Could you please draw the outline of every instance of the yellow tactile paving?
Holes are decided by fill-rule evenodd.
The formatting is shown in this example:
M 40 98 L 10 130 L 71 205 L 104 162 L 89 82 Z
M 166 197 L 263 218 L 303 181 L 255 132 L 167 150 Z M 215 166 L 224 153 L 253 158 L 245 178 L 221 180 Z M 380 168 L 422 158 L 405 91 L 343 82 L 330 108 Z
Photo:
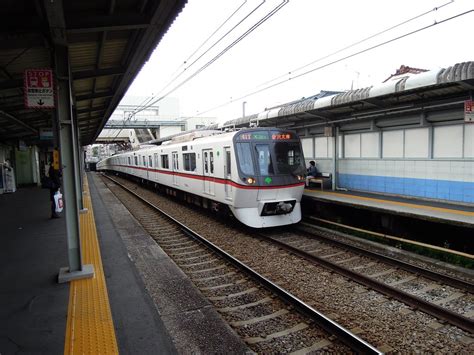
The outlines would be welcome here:
M 94 278 L 71 281 L 64 354 L 118 354 L 118 349 L 105 281 L 94 218 L 87 180 L 85 178 L 84 189 L 87 193 L 84 197 L 84 207 L 88 209 L 87 213 L 80 215 L 80 228 L 82 255 L 83 264 L 93 264 L 95 273 Z
M 325 194 L 348 198 L 368 201 L 372 201 L 391 205 L 395 205 L 413 208 L 425 210 L 429 210 L 442 212 L 462 215 L 467 216 L 474 216 L 474 212 L 464 211 L 445 208 L 436 207 L 423 205 L 412 204 L 403 202 L 394 201 L 379 199 L 354 195 L 342 194 L 335 192 L 326 192 L 310 191 L 317 194 L 325 195 Z

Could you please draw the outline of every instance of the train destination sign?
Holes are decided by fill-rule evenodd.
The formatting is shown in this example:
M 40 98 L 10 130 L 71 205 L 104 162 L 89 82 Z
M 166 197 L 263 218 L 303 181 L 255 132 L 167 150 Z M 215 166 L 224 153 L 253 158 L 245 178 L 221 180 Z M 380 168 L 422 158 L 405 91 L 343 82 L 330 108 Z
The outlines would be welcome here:
M 286 140 L 295 139 L 294 135 L 289 132 L 273 131 L 270 132 L 264 131 L 260 132 L 241 133 L 238 139 L 243 140 Z
M 27 69 L 24 73 L 24 92 L 25 106 L 26 108 L 45 109 L 50 109 L 55 107 L 53 81 L 53 73 L 51 69 Z

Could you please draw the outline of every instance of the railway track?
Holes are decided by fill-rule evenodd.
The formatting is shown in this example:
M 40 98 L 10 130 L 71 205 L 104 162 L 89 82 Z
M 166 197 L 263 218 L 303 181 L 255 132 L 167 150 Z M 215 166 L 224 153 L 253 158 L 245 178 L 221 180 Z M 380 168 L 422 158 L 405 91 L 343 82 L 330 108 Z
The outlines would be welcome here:
M 217 310 L 243 339 L 254 352 L 261 353 L 273 353 L 280 352 L 302 354 L 317 351 L 344 353 L 355 351 L 365 353 L 380 353 L 377 349 L 274 283 L 164 212 L 127 187 L 115 180 L 109 178 L 116 186 L 120 186 L 121 192 L 109 185 L 118 198 L 127 204 L 134 203 L 130 198 L 140 200 L 141 207 L 132 208 L 132 212 L 154 239 L 190 278 L 201 291 L 215 306 Z
M 360 284 L 429 314 L 469 332 L 474 334 L 474 284 L 467 281 L 438 273 L 380 254 L 340 241 L 329 238 L 321 234 L 300 230 L 295 232 L 260 233 L 256 236 L 262 239 L 276 244 L 280 247 L 312 263 L 322 265 L 328 269 L 338 273 Z
M 221 218 L 211 218 L 207 212 L 178 203 L 124 179 L 120 179 L 150 201 L 166 210 L 176 218 L 182 220 L 213 243 L 259 272 L 259 273 L 290 292 L 310 306 L 321 311 L 383 352 L 411 353 L 415 352 L 460 353 L 474 353 L 474 339 L 473 334 L 440 320 L 404 303 L 384 295 L 325 268 L 309 262 L 279 247 L 271 241 L 265 241 L 255 238 L 256 230 L 242 228 Z M 202 292 L 212 291 L 211 297 L 223 295 L 213 293 L 228 287 L 233 288 L 234 281 L 214 279 L 214 284 L 199 286 L 204 288 Z M 237 277 L 236 286 L 242 286 L 245 278 Z M 135 215 L 140 208 L 129 207 Z M 205 259 L 196 258 L 194 263 L 205 262 Z M 332 351 L 332 344 L 321 351 Z M 280 309 L 271 307 L 270 315 Z M 229 323 L 240 319 L 229 318 Z M 246 289 L 237 288 L 237 294 Z M 208 290 L 205 288 L 216 286 L 215 289 Z M 262 314 L 255 314 L 252 318 L 258 317 Z M 264 346 L 266 341 L 259 344 Z M 289 229 L 294 230 L 295 225 Z M 339 254 L 342 259 L 344 254 Z M 333 341 L 334 337 L 328 339 Z

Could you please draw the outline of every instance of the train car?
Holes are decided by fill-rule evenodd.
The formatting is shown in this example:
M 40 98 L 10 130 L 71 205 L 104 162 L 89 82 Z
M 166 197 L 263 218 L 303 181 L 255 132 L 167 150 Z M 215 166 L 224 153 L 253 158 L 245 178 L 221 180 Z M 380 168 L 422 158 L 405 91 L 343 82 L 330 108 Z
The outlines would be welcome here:
M 100 161 L 97 165 L 97 171 L 110 171 L 122 173 L 156 185 L 167 192 L 185 199 L 190 202 L 217 209 L 228 208 L 237 219 L 244 224 L 256 228 L 282 226 L 296 223 L 301 220 L 300 202 L 304 188 L 305 164 L 300 140 L 294 131 L 266 128 L 250 128 L 232 132 L 210 131 L 198 131 L 175 137 L 159 145 L 149 145 L 138 150 L 116 155 Z

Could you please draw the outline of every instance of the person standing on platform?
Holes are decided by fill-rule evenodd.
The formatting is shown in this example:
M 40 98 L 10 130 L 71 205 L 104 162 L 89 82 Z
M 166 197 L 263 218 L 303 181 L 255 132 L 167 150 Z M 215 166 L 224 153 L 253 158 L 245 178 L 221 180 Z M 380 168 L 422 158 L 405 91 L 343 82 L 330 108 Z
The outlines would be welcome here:
M 59 218 L 60 216 L 56 213 L 56 209 L 54 196 L 55 194 L 59 189 L 61 185 L 60 177 L 60 173 L 59 170 L 54 169 L 54 164 L 51 163 L 48 174 L 49 175 L 50 183 L 50 190 L 51 212 L 51 218 Z

